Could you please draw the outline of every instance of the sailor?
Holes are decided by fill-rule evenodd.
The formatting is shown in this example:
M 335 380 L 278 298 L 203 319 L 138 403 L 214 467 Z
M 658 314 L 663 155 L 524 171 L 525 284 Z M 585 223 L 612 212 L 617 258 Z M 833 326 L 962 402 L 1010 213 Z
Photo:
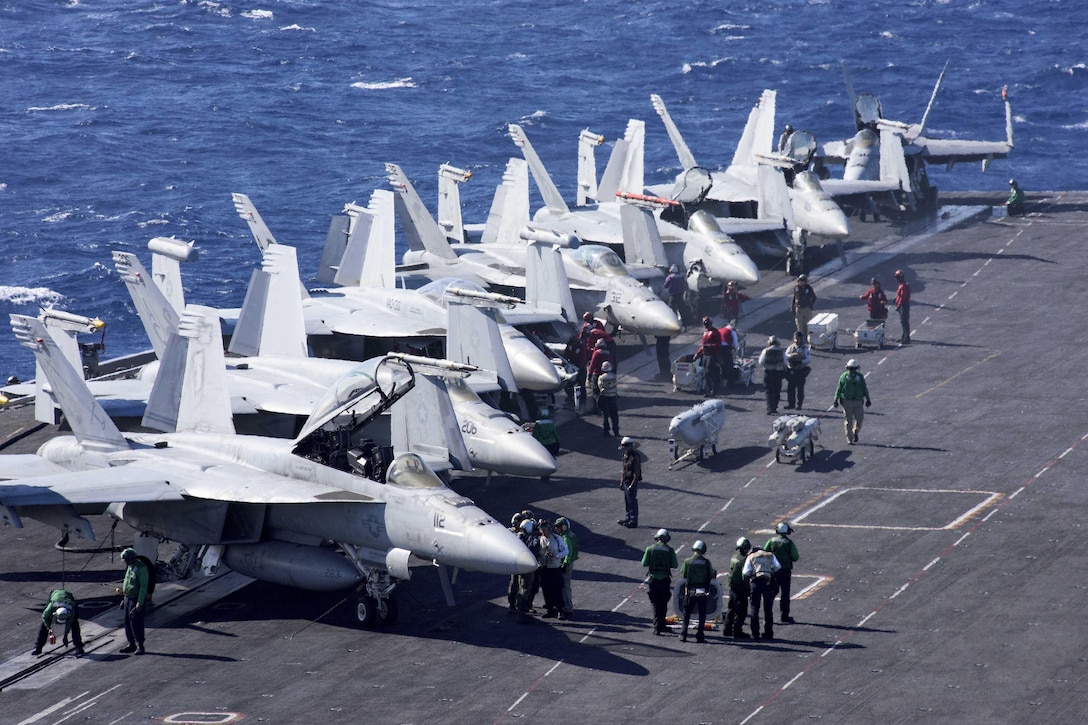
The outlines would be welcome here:
M 708 601 L 712 593 L 711 584 L 715 579 L 717 574 L 712 564 L 705 556 L 707 548 L 705 542 L 698 540 L 692 546 L 693 555 L 685 560 L 681 568 L 681 576 L 685 581 L 684 614 L 680 640 L 687 642 L 687 633 L 693 609 L 697 608 L 699 614 L 698 627 L 696 633 L 696 642 L 701 643 L 705 642 L 704 631 Z
M 648 569 L 648 595 L 653 608 L 653 619 L 654 635 L 667 634 L 666 621 L 668 603 L 671 598 L 671 571 L 677 568 L 678 562 L 674 549 L 667 544 L 671 537 L 668 531 L 663 528 L 657 531 L 654 536 L 655 543 L 645 549 L 641 564 Z
M 543 405 L 538 412 L 538 417 L 533 425 L 532 432 L 533 437 L 554 457 L 558 455 L 560 448 L 560 441 L 556 425 L 550 415 L 550 409 Z
M 616 522 L 631 529 L 637 527 L 639 512 L 637 498 L 638 487 L 642 479 L 641 466 L 641 454 L 637 451 L 638 443 L 628 435 L 621 439 L 619 448 L 623 451 L 620 487 L 624 493 L 626 514 L 624 518 Z
M 598 338 L 594 344 L 594 348 L 587 369 L 587 388 L 594 397 L 595 403 L 598 396 L 598 389 L 597 380 L 603 371 L 603 366 L 606 362 L 611 363 L 611 368 L 615 371 L 616 364 L 613 354 L 609 351 L 606 341 L 602 338 Z
M 565 542 L 555 531 L 552 522 L 542 519 L 539 523 L 541 533 L 540 544 L 543 556 L 543 564 L 541 568 L 541 587 L 543 591 L 546 612 L 542 618 L 554 618 L 559 616 L 563 610 L 563 575 L 562 571 L 563 561 L 568 553 Z
M 520 575 L 514 573 L 510 578 L 507 595 L 508 605 L 508 614 L 516 614 L 518 610 L 517 604 L 520 581 Z M 516 535 L 521 534 L 521 524 L 525 517 L 520 511 L 512 515 L 511 523 L 509 530 Z
M 792 296 L 790 311 L 794 314 L 795 318 L 796 329 L 807 339 L 808 335 L 808 322 L 812 318 L 814 306 L 817 298 L 814 290 L 808 282 L 807 275 L 801 273 L 798 277 Z
M 795 621 L 790 615 L 790 598 L 792 569 L 793 563 L 799 560 L 799 554 L 796 544 L 788 537 L 794 531 L 788 522 L 783 521 L 776 526 L 776 534 L 766 542 L 764 549 L 771 552 L 779 562 L 781 567 L 775 574 L 775 578 L 779 591 L 781 622 L 786 623 L 791 623 Z
M 895 307 L 898 313 L 901 326 L 901 333 L 900 344 L 910 344 L 910 314 L 911 294 L 910 285 L 906 282 L 903 270 L 895 270 L 895 278 L 898 284 L 895 297 Z
M 786 153 L 788 141 L 794 130 L 791 124 L 786 124 L 780 137 L 778 143 L 778 153 Z
M 787 409 L 802 409 L 805 395 L 805 382 L 811 371 L 811 352 L 804 338 L 800 332 L 794 332 L 793 343 L 787 349 L 785 353 L 787 370 L 786 369 L 787 391 Z
M 1010 190 L 1010 194 L 1006 203 L 1006 211 L 1008 216 L 1018 216 L 1023 214 L 1023 208 L 1025 200 L 1025 195 L 1014 178 L 1009 180 Z
M 674 264 L 670 268 L 669 272 L 664 281 L 663 286 L 669 306 L 676 313 L 683 329 L 691 323 L 691 313 L 685 299 L 685 295 L 688 287 L 685 276 L 678 265 Z
M 610 434 L 609 423 L 612 427 L 611 434 L 619 437 L 618 424 L 618 385 L 612 361 L 604 361 L 601 367 L 601 374 L 596 378 L 597 394 L 597 402 L 602 416 L 603 432 L 606 436 Z
M 63 628 L 62 643 L 64 647 L 68 646 L 70 634 L 76 656 L 84 654 L 84 647 L 79 624 L 77 604 L 75 597 L 65 589 L 56 589 L 51 592 L 49 601 L 42 613 L 42 622 L 32 654 L 40 655 L 48 637 L 53 631 L 54 627 Z
M 763 639 L 773 639 L 773 601 L 775 594 L 775 583 L 774 574 L 781 566 L 776 557 L 771 552 L 756 548 L 748 555 L 742 570 L 743 576 L 748 580 L 751 592 L 750 609 L 750 621 L 753 639 L 760 639 L 759 611 L 762 606 L 764 616 Z
M 746 295 L 738 290 L 735 282 L 731 280 L 727 282 L 723 291 L 720 312 L 729 325 L 735 327 L 739 321 L 740 309 L 741 302 L 751 299 Z
M 722 342 L 721 346 L 722 358 L 721 370 L 725 390 L 730 390 L 736 383 L 739 376 L 739 371 L 735 364 L 739 339 L 733 325 L 728 324 L 718 329 Z
M 864 417 L 864 408 L 871 407 L 871 401 L 865 378 L 859 371 L 859 363 L 854 359 L 850 359 L 846 364 L 846 371 L 840 376 L 836 390 L 833 405 L 837 408 L 841 402 L 843 408 L 845 432 L 848 443 L 853 444 L 858 442 L 858 436 Z
M 722 358 L 722 342 L 720 333 L 709 316 L 703 316 L 702 321 L 704 328 L 700 346 L 692 359 L 697 360 L 705 357 L 705 367 L 706 375 L 705 384 L 706 392 L 710 397 L 718 394 L 720 385 Z
M 785 354 L 780 345 L 778 338 L 772 335 L 768 338 L 767 345 L 761 352 L 757 361 L 764 371 L 764 379 L 766 406 L 767 415 L 777 415 L 777 409 L 781 396 L 782 381 L 786 374 L 786 367 Z
M 577 373 L 566 386 L 566 392 L 568 400 L 572 400 L 575 411 L 579 410 L 584 402 L 586 390 L 585 385 L 587 372 L 586 367 L 588 361 L 583 343 L 579 335 L 573 335 L 568 339 L 562 354 L 563 358 L 577 368 Z
M 517 618 L 517 624 L 528 624 L 535 621 L 529 614 L 535 593 L 536 582 L 538 578 L 536 570 L 518 575 Z M 524 518 L 520 524 L 518 537 L 540 562 L 542 555 L 539 537 L 534 519 L 530 516 Z
M 122 605 L 124 612 L 124 627 L 128 645 L 119 651 L 126 654 L 134 653 L 142 656 L 145 652 L 145 641 L 144 618 L 150 576 L 147 567 L 132 548 L 126 548 L 122 553 L 121 557 L 126 566 L 121 592 L 123 596 Z
M 562 562 L 563 582 L 562 596 L 563 606 L 558 617 L 564 620 L 572 618 L 573 612 L 572 590 L 571 585 L 574 563 L 579 557 L 578 538 L 571 528 L 568 520 L 564 517 L 558 517 L 555 523 L 556 532 L 563 540 L 567 549 L 567 553 Z
M 742 537 L 737 540 L 735 552 L 730 561 L 728 580 L 729 584 L 729 593 L 727 601 L 727 612 L 723 632 L 724 637 L 729 637 L 747 639 L 748 635 L 743 630 L 744 621 L 748 611 L 750 592 L 750 586 L 743 574 L 743 570 L 747 557 L 751 550 L 751 546 L 748 538 Z
M 878 279 L 874 277 L 871 280 L 871 286 L 866 292 L 859 296 L 859 299 L 865 300 L 869 317 L 872 320 L 886 320 L 888 314 L 887 305 L 887 297 Z

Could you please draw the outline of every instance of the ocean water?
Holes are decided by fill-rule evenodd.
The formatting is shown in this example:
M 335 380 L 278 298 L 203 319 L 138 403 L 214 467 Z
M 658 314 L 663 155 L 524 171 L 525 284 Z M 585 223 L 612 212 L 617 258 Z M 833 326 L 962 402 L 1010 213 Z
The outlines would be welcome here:
M 147 241 L 157 235 L 197 242 L 202 260 L 184 267 L 188 300 L 216 306 L 238 306 L 259 252 L 231 204 L 231 191 L 249 194 L 280 241 L 298 246 L 304 275 L 315 269 L 330 214 L 386 185 L 383 162 L 400 163 L 435 210 L 437 166 L 449 162 L 475 174 L 462 188 L 466 221 L 482 221 L 507 158 L 518 153 L 505 133 L 507 123 L 521 122 L 565 195 L 574 196 L 577 133 L 587 127 L 608 139 L 597 155 L 601 164 L 630 117 L 647 120 L 647 181 L 668 179 L 679 164 L 648 99 L 651 92 L 662 95 L 702 166 L 727 164 L 749 110 L 764 88 L 777 88 L 779 118 L 826 140 L 852 135 L 852 120 L 841 68 L 848 65 L 855 89 L 879 95 L 887 118 L 918 122 L 944 62 L 951 61 L 928 127 L 933 136 L 998 140 L 1005 136 L 1000 90 L 1007 83 L 1014 104 L 1016 149 L 984 174 L 975 166 L 930 171 L 940 189 L 1005 192 L 1011 175 L 1028 191 L 1086 188 L 1079 152 L 1088 142 L 1088 48 L 1074 31 L 1088 22 L 1088 6 L 1078 0 L 1043 0 L 1029 5 L 1011 0 L 878 0 L 860 5 L 829 0 L 643 1 L 476 0 L 355 2 L 340 0 L 248 0 L 243 3 L 185 0 L 0 0 L 0 131 L 6 146 L 0 168 L 0 313 L 30 313 L 43 305 L 106 319 L 109 357 L 149 346 L 109 255 L 115 249 L 134 251 L 148 262 Z M 33 357 L 15 344 L 5 321 L 0 330 L 0 375 L 32 376 Z

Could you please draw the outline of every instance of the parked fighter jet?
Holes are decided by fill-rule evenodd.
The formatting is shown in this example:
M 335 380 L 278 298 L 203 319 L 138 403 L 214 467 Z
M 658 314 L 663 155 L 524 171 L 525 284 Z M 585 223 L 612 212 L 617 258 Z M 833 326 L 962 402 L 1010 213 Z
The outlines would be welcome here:
M 328 289 L 316 289 L 303 295 L 303 311 L 310 343 L 317 355 L 344 359 L 367 358 L 380 351 L 382 346 L 366 345 L 366 339 L 384 341 L 384 347 L 414 338 L 422 348 L 430 341 L 444 339 L 449 328 L 445 301 L 428 294 L 395 286 L 393 193 L 380 190 L 374 192 L 367 208 L 355 207 L 357 222 L 349 232 L 349 217 L 334 218 L 329 237 L 347 239 L 345 244 L 326 244 L 318 277 L 342 286 Z M 503 345 L 513 374 L 513 381 L 500 375 L 508 390 L 554 391 L 563 385 L 560 375 L 547 356 L 522 333 L 505 324 L 500 324 Z M 263 253 L 275 247 L 276 241 L 248 197 L 242 194 L 233 194 L 236 209 L 249 226 Z M 443 289 L 443 294 L 455 295 L 455 287 Z
M 572 234 L 586 241 L 622 247 L 627 264 L 650 261 L 660 267 L 682 264 L 686 270 L 699 263 L 709 277 L 720 282 L 731 280 L 743 283 L 756 283 L 759 279 L 758 269 L 744 251 L 706 214 L 694 221 L 683 215 L 683 226 L 666 220 L 661 210 L 680 204 L 674 200 L 646 196 L 643 175 L 643 150 L 645 130 L 643 121 L 630 120 L 622 143 L 616 145 L 601 185 L 592 192 L 599 195 L 597 205 L 572 208 L 568 207 L 522 128 L 514 123 L 509 126 L 510 135 L 521 150 L 545 203 L 533 216 L 533 224 Z M 633 242 L 631 224 L 624 222 L 624 208 L 633 203 L 654 211 L 651 222 L 665 254 L 664 258 L 651 258 Z M 587 178 L 579 178 L 579 189 L 598 186 Z M 579 169 L 586 174 L 588 165 L 580 162 Z M 782 225 L 777 221 L 764 228 L 773 229 Z M 589 192 L 580 192 L 588 201 Z M 528 216 L 528 198 L 524 213 Z
M 508 475 L 539 477 L 555 473 L 556 461 L 540 443 L 508 417 L 481 401 L 476 391 L 499 390 L 495 370 L 510 378 L 510 369 L 495 319 L 472 306 L 456 302 L 448 307 L 450 328 L 446 350 L 451 359 L 490 371 L 483 381 L 478 373 L 468 376 L 471 383 L 457 378 L 446 383 L 457 391 L 455 396 L 442 389 L 429 398 L 414 390 L 407 404 L 394 409 L 390 441 L 396 451 L 418 451 L 432 468 L 467 470 L 477 468 Z M 261 270 L 255 270 L 228 351 L 239 356 L 225 358 L 233 413 L 281 413 L 301 423 L 330 385 L 354 368 L 357 362 L 307 357 L 301 301 L 294 293 L 299 275 L 294 247 L 276 244 L 266 251 Z M 156 350 L 164 354 L 169 335 L 177 331 L 178 321 L 156 284 L 147 284 L 143 267 L 133 254 L 114 252 L 115 261 Z M 137 380 L 95 381 L 89 385 L 109 413 L 118 400 L 124 401 L 124 412 L 145 398 L 160 369 L 157 361 L 142 369 Z M 409 408 L 415 411 L 411 421 L 429 420 L 443 425 L 411 426 L 397 419 Z M 252 430 L 275 430 L 271 423 Z M 296 434 L 299 424 L 292 424 L 289 435 Z
M 661 299 L 630 275 L 623 263 L 611 249 L 596 245 L 581 245 L 575 237 L 532 228 L 521 230 L 522 240 L 510 239 L 500 243 L 488 243 L 451 245 L 401 169 L 393 164 L 386 164 L 390 182 L 397 194 L 397 210 L 410 247 L 402 259 L 404 270 L 423 273 L 434 278 L 450 275 L 466 278 L 489 287 L 524 289 L 526 284 L 526 261 L 529 248 L 523 241 L 533 236 L 543 242 L 559 246 L 572 293 L 579 309 L 592 311 L 628 331 L 652 335 L 671 336 L 681 332 L 675 315 Z
M 245 575 L 285 585 L 327 591 L 363 586 L 355 614 L 362 625 L 396 620 L 395 586 L 410 577 L 413 560 L 505 575 L 534 571 L 538 561 L 507 528 L 448 487 L 415 454 L 402 454 L 392 462 L 382 483 L 363 476 L 358 436 L 372 419 L 395 403 L 417 383 L 413 367 L 429 361 L 389 357 L 363 364 L 330 389 L 295 441 L 236 435 L 230 419 L 218 318 L 211 309 L 190 307 L 163 363 L 172 373 L 159 376 L 145 422 L 170 432 L 122 435 L 37 319 L 12 314 L 12 325 L 21 344 L 36 353 L 75 435 L 50 439 L 33 455 L 0 455 L 0 516 L 5 524 L 21 528 L 23 517 L 34 518 L 84 540 L 96 538 L 85 514 L 106 514 L 138 530 L 198 550 L 205 571 L 213 571 L 220 562 Z
M 766 89 L 750 114 L 731 164 L 722 171 L 708 171 L 698 166 L 693 155 L 670 116 L 660 96 L 653 94 L 651 100 L 666 129 L 684 169 L 670 191 L 654 187 L 654 192 L 675 198 L 681 195 L 702 197 L 712 210 L 716 203 L 757 203 L 757 209 L 779 195 L 785 180 L 771 166 L 783 166 L 780 160 L 772 156 L 776 91 Z M 821 187 L 815 175 L 803 175 L 787 188 L 789 207 L 779 207 L 789 229 L 794 230 L 792 254 L 794 261 L 801 261 L 806 244 L 805 234 L 809 233 L 839 239 L 849 235 L 849 224 L 841 209 Z
M 822 144 L 815 158 L 822 164 L 845 164 L 844 180 L 888 179 L 893 173 L 898 175 L 904 203 L 913 207 L 918 204 L 931 205 L 935 203 L 936 187 L 930 185 L 926 172 L 926 164 L 945 164 L 949 169 L 957 163 L 980 162 L 985 171 L 992 160 L 1006 157 L 1013 147 L 1012 112 L 1006 86 L 1001 93 L 1005 108 L 1006 141 L 989 141 L 934 139 L 924 135 L 939 90 L 948 67 L 946 63 L 937 80 L 928 103 L 919 123 L 911 124 L 884 119 L 880 100 L 872 94 L 855 95 L 849 72 L 844 64 L 844 77 L 857 131 L 854 138 Z M 879 160 L 880 176 L 876 178 L 877 160 Z M 839 182 L 824 185 L 833 190 Z

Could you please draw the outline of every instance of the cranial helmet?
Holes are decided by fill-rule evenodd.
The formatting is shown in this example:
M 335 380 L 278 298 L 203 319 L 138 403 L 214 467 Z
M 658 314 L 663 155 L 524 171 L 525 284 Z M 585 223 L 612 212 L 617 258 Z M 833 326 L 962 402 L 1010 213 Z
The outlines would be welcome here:
M 591 321 L 593 318 L 592 312 L 587 311 L 583 314 L 582 319 L 585 321 Z
M 708 316 L 704 316 L 702 319 L 702 324 L 706 327 L 710 328 L 709 327 L 713 326 L 713 322 L 711 318 Z
M 137 555 L 134 549 L 130 548 L 126 548 L 121 555 L 122 560 L 126 561 L 131 561 L 136 559 Z
M 556 519 L 555 524 L 556 528 L 564 527 L 569 528 L 569 521 L 564 517 L 560 517 Z
M 896 270 L 893 276 L 897 279 L 901 279 L 905 276 L 902 270 Z
M 800 274 L 797 278 L 798 281 L 803 282 L 807 281 L 807 275 L 805 274 Z
M 788 522 L 780 522 L 776 527 L 776 531 L 778 534 L 787 535 L 793 532 L 792 528 Z
M 606 344 L 604 339 L 598 339 L 595 344 L 595 348 L 598 349 L 604 349 L 606 348 Z
M 855 370 L 859 368 L 859 364 L 856 359 L 851 359 L 847 361 L 846 366 L 847 369 Z
M 777 337 L 772 335 L 768 337 L 767 344 L 769 346 L 771 346 L 779 344 L 779 341 Z
M 679 273 L 680 269 L 678 265 L 674 264 L 670 266 L 670 273 L 674 274 Z
M 737 541 L 736 548 L 742 552 L 743 554 L 747 554 L 751 549 L 751 545 L 749 541 L 746 537 L 740 537 Z
M 1010 178 L 1009 183 L 1011 186 L 1015 186 L 1017 182 L 1016 183 L 1015 179 L 1011 179 Z
M 535 522 L 531 519 L 526 519 L 520 524 L 520 528 L 523 532 L 531 534 L 535 526 Z
M 539 410 L 539 415 L 541 418 L 545 418 L 549 416 L 550 412 L 549 408 L 545 407 L 541 407 Z
M 511 521 L 511 527 L 520 527 L 520 523 L 525 519 L 520 512 L 513 514 Z
M 628 436 L 624 436 L 620 442 L 620 446 L 629 446 L 634 444 L 635 440 Z
M 693 551 L 703 554 L 705 554 L 707 548 L 705 543 L 701 540 L 697 540 L 693 545 Z
M 55 623 L 59 625 L 63 625 L 67 623 L 70 612 L 66 607 L 59 607 L 54 611 L 53 618 Z
M 613 367 L 612 363 L 606 360 L 602 365 L 602 371 L 607 373 L 612 371 Z
M 655 534 L 653 538 L 663 543 L 667 543 L 671 539 L 671 535 L 669 533 L 667 529 L 661 528 Z

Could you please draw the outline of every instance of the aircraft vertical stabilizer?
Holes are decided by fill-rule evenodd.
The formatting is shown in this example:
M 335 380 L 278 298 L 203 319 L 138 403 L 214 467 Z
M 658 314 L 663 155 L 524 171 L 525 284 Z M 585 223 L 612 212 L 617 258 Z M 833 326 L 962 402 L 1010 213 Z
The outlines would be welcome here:
M 623 173 L 630 150 L 627 140 L 619 139 L 615 144 L 598 187 L 598 201 L 614 202 L 616 193 L 622 190 L 642 193 L 642 189 L 635 190 L 625 188 L 622 184 Z
M 11 314 L 10 319 L 12 328 L 19 343 L 33 352 L 76 438 L 87 448 L 108 451 L 129 449 L 129 445 L 113 422 L 91 392 L 81 375 L 63 354 L 41 320 L 28 316 Z
M 229 348 L 230 353 L 245 356 L 270 356 L 296 358 L 308 357 L 304 317 L 297 284 L 299 278 L 296 249 L 287 245 L 275 245 L 266 252 L 261 270 L 254 270 Z
M 521 126 L 514 124 L 509 124 L 509 130 L 510 136 L 521 150 L 525 159 L 528 164 L 534 179 L 547 207 L 555 213 L 569 213 L 569 208 L 525 134 Z
M 438 222 L 447 237 L 452 242 L 461 243 L 465 242 L 464 228 L 459 191 L 459 184 L 469 180 L 472 176 L 471 172 L 446 164 L 442 164 L 439 169 L 438 176 L 439 183 L 438 202 Z
M 152 282 L 152 278 L 135 255 L 125 252 L 113 251 L 115 267 L 128 290 L 157 358 L 162 359 L 170 336 L 178 328 L 178 314 L 158 286 Z
M 409 244 L 410 249 L 418 251 L 426 250 L 437 257 L 448 260 L 455 260 L 457 256 L 441 228 L 431 215 L 407 177 L 398 165 L 387 163 L 386 168 L 389 181 L 396 194 L 396 209 Z
M 527 245 L 526 262 L 526 291 L 525 302 L 530 306 L 560 314 L 569 322 L 574 324 L 578 318 L 560 249 L 554 245 L 538 242 Z
M 750 167 L 756 164 L 756 153 L 762 150 L 776 148 L 774 136 L 776 90 L 764 90 L 759 101 L 751 111 L 743 133 L 733 156 L 732 164 L 737 166 Z
M 786 228 L 791 230 L 796 228 L 789 191 L 783 174 L 772 166 L 765 164 L 760 164 L 757 171 L 757 210 L 758 218 L 769 220 L 784 221 Z
M 486 370 L 494 371 L 502 389 L 508 392 L 518 392 L 513 372 L 493 310 L 459 302 L 451 299 L 448 308 L 447 358 Z
M 584 206 L 591 201 L 599 201 L 596 168 L 595 147 L 603 143 L 604 137 L 586 129 L 580 132 L 578 148 L 578 184 L 576 200 L 576 206 Z M 610 200 L 607 196 L 605 200 Z
M 473 469 L 445 383 L 441 378 L 417 373 L 414 387 L 406 394 L 400 404 L 391 407 L 391 443 L 398 456 L 409 452 L 418 454 L 435 470 L 451 467 L 463 471 L 469 471 Z
M 882 128 L 880 132 L 879 158 L 880 180 L 885 181 L 898 181 L 900 185 L 900 190 L 907 193 L 912 193 L 912 187 L 909 173 L 907 169 L 903 144 L 898 134 L 888 128 Z
M 237 212 L 242 219 L 246 221 L 256 242 L 263 253 L 269 246 L 278 243 L 272 234 L 248 196 L 240 193 L 232 193 L 232 197 Z
M 679 131 L 660 96 L 656 94 L 651 94 L 651 101 L 655 109 L 665 126 L 668 135 L 674 147 L 683 170 L 687 170 L 698 166 L 692 153 Z
M 143 421 L 143 426 L 165 432 L 188 431 L 233 434 L 234 430 L 219 318 L 214 309 L 190 304 L 180 317 L 177 333 L 171 337 L 150 394 Z
M 667 268 L 668 264 L 663 244 L 652 210 L 635 204 L 625 203 L 620 206 L 620 215 L 626 264 L 642 264 Z
M 502 183 L 498 189 L 480 242 L 487 244 L 520 245 L 519 233 L 530 222 L 528 168 L 526 160 L 510 157 L 503 175 Z
M 395 267 L 395 201 L 393 192 L 386 190 L 374 190 L 367 208 L 359 212 L 347 246 L 334 280 L 338 285 L 391 289 L 396 288 Z
M 192 243 L 187 243 L 172 237 L 156 237 L 149 241 L 148 246 L 152 253 L 152 278 L 176 312 L 180 313 L 185 304 L 180 268 L 180 261 L 194 261 L 199 257 Z
M 332 215 L 316 276 L 317 281 L 324 285 L 333 284 L 338 269 L 347 247 L 351 228 L 351 218 L 346 215 Z

